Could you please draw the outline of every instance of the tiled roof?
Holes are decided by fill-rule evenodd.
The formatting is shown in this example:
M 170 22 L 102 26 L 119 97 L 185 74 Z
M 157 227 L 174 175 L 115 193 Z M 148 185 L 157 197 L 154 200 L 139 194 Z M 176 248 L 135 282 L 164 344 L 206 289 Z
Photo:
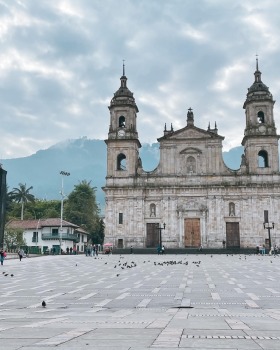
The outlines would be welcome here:
M 82 233 L 87 234 L 89 233 L 82 228 L 83 227 L 79 227 L 75 230 L 79 233 Z
M 7 228 L 20 229 L 37 229 L 45 227 L 59 227 L 61 224 L 61 219 L 59 218 L 50 218 L 48 219 L 41 219 L 37 220 L 31 219 L 33 220 L 12 220 L 7 224 Z M 76 228 L 80 227 L 67 221 L 63 220 L 62 222 L 62 226 L 65 227 L 70 227 Z

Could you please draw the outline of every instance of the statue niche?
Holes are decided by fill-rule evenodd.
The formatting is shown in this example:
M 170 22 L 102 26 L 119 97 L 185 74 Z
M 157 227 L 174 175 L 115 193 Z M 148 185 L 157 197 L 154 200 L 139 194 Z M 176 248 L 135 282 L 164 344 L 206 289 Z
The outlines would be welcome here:
M 188 158 L 187 156 L 186 164 L 187 174 L 191 174 L 189 175 L 196 173 L 196 160 L 193 156 L 189 156 Z

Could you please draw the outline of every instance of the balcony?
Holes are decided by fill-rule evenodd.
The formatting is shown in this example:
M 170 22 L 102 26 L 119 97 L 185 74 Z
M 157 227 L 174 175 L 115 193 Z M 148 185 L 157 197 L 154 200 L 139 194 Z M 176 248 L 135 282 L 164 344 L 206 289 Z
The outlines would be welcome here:
M 79 239 L 77 234 L 76 233 L 70 234 L 72 233 L 62 232 L 61 234 L 59 233 L 42 233 L 42 240 L 59 240 L 59 239 L 63 240 L 67 240 L 72 241 L 76 243 L 79 242 Z

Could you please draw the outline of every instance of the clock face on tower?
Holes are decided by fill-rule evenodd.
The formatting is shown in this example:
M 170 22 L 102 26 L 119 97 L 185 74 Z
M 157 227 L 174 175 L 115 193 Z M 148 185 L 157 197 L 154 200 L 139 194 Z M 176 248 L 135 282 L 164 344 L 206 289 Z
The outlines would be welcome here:
M 124 137 L 125 135 L 125 131 L 123 130 L 119 130 L 118 133 L 119 138 L 120 137 Z
M 266 129 L 264 125 L 260 125 L 262 126 L 259 126 L 259 131 L 262 133 L 264 133 Z

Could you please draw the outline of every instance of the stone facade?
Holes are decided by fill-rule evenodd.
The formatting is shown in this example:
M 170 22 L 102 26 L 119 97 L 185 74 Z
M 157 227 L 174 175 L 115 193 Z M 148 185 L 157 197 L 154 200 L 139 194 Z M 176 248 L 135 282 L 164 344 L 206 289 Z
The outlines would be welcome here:
M 113 243 L 115 247 L 156 247 L 162 243 L 168 248 L 201 247 L 222 248 L 225 243 L 227 247 L 254 247 L 264 244 L 268 247 L 280 243 L 277 231 L 280 209 L 280 182 L 278 141 L 273 112 L 274 101 L 268 87 L 262 82 L 257 60 L 254 82 L 248 91 L 244 105 L 246 122 L 243 140 L 244 151 L 240 163 L 240 170 L 231 170 L 225 165 L 222 155 L 222 143 L 225 137 L 219 136 L 217 126 L 204 130 L 195 126 L 193 110 L 188 109 L 186 126 L 175 132 L 171 124 L 170 131 L 165 127 L 163 136 L 157 139 L 160 145 L 160 160 L 156 169 L 150 172 L 143 170 L 139 152 L 141 146 L 137 131 L 137 116 L 138 110 L 133 94 L 127 87 L 127 79 L 123 70 L 120 87 L 112 99 L 109 107 L 110 113 L 110 124 L 107 143 L 107 168 L 106 185 L 103 189 L 106 197 L 105 222 L 105 241 Z

